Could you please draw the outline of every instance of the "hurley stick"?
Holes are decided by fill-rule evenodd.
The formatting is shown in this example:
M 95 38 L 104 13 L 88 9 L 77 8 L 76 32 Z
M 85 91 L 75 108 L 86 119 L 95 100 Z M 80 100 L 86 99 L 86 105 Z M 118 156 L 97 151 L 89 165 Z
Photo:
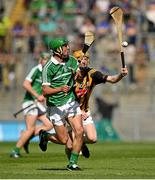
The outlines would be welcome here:
M 123 15 L 123 10 L 119 7 L 114 7 L 110 10 L 110 14 L 114 20 L 114 22 L 115 22 L 118 35 L 119 45 L 119 47 L 121 55 L 122 66 L 123 68 L 125 67 L 125 63 L 124 52 L 122 45 L 122 31 Z

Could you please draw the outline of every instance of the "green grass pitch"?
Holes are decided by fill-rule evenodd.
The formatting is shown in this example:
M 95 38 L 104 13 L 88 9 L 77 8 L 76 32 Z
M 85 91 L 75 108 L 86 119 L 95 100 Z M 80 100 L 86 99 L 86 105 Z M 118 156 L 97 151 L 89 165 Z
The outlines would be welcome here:
M 26 154 L 23 150 L 21 152 L 23 157 L 18 159 L 14 159 L 9 157 L 9 153 L 13 147 L 14 147 L 15 143 L 4 143 L 0 142 L 0 179 L 58 179 L 127 179 L 144 179 L 155 178 L 155 143 L 138 143 L 108 142 L 99 142 L 92 145 L 88 145 L 91 155 L 89 159 L 87 159 L 81 156 L 79 158 L 79 165 L 82 169 L 82 171 L 67 171 L 65 168 L 68 163 L 67 159 L 64 153 L 64 146 L 51 143 L 48 144 L 48 149 L 46 152 L 42 152 L 39 148 L 37 143 L 30 143 L 30 154 Z

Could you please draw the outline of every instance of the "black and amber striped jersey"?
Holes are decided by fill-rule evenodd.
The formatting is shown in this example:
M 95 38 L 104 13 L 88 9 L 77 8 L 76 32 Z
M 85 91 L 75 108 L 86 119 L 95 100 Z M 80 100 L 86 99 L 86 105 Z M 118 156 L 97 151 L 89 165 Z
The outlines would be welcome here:
M 107 75 L 104 74 L 99 71 L 96 70 L 92 68 L 87 67 L 85 68 L 81 68 L 81 72 L 83 73 L 83 78 L 81 79 L 77 79 L 75 83 L 75 92 L 77 97 L 80 104 L 81 111 L 82 110 L 87 112 L 89 108 L 88 103 L 89 103 L 89 99 L 93 89 L 97 84 L 105 83 L 107 78 Z

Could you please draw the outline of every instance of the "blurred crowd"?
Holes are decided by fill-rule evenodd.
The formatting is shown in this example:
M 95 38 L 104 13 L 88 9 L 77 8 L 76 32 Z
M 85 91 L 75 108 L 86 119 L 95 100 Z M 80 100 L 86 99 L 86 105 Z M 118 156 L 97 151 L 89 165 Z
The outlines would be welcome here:
M 155 56 L 154 47 L 155 49 L 155 0 L 87 0 L 23 0 L 23 5 L 28 15 L 25 19 L 19 17 L 14 24 L 11 23 L 9 15 L 5 13 L 6 8 L 3 0 L 0 0 L 0 76 L 0 83 L 4 85 L 6 89 L 9 89 L 9 81 L 13 81 L 15 77 L 15 65 L 17 61 L 16 55 L 20 53 L 27 53 L 32 54 L 34 59 L 37 59 L 39 52 L 45 50 L 49 51 L 49 41 L 51 41 L 53 37 L 60 36 L 67 36 L 71 44 L 72 50 L 76 50 L 81 48 L 83 41 L 83 36 L 86 31 L 91 31 L 95 33 L 96 38 L 95 45 L 91 48 L 92 58 L 92 64 L 96 57 L 98 60 L 98 65 L 102 70 L 106 69 L 105 59 L 115 60 L 119 51 L 118 46 L 118 42 L 116 30 L 114 22 L 109 14 L 110 9 L 114 6 L 118 6 L 123 9 L 124 13 L 123 37 L 129 44 L 125 50 L 126 56 L 126 62 L 129 69 L 129 83 L 134 85 L 138 83 L 143 84 L 144 79 L 143 74 L 146 73 L 148 63 L 154 60 Z

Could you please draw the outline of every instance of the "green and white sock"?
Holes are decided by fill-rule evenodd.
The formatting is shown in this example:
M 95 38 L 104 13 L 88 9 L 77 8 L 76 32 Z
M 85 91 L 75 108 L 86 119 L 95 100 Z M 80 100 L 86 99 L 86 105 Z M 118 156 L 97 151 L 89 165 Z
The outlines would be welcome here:
M 20 153 L 20 148 L 16 147 L 13 149 L 16 153 Z
M 79 155 L 79 153 L 75 152 L 72 151 L 69 163 L 69 165 L 77 164 L 78 159 Z

